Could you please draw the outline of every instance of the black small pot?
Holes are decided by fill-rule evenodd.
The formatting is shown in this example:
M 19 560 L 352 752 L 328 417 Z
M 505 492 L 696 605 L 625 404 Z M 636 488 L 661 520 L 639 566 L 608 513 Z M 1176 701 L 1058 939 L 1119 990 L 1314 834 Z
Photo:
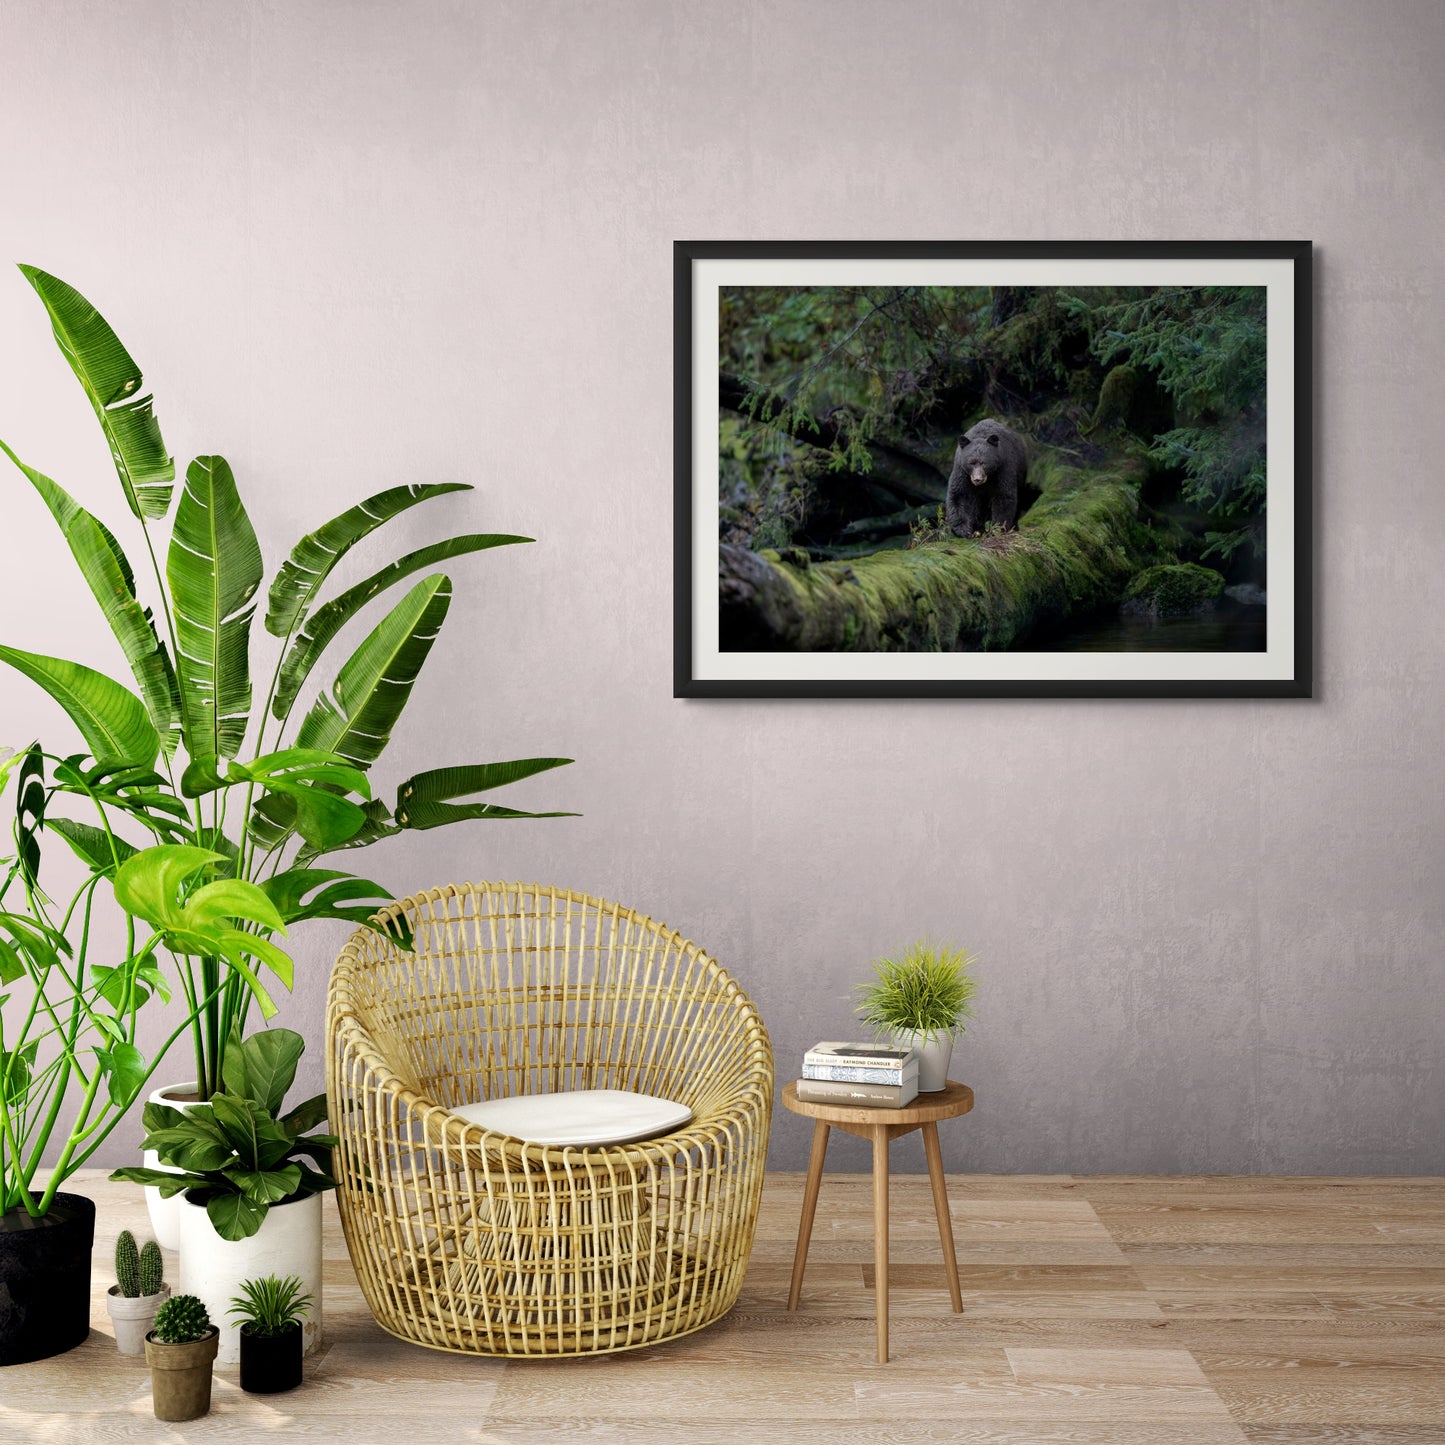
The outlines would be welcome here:
M 294 1323 L 279 1333 L 272 1335 L 253 1333 L 254 1326 L 248 1322 L 240 1326 L 240 1386 L 244 1392 L 269 1394 L 283 1392 L 296 1388 L 302 1380 L 303 1336 L 300 1323 Z
M 22 1207 L 0 1215 L 0 1366 L 25 1363 L 48 1358 L 76 1347 L 87 1338 L 90 1326 L 91 1256 L 94 1234 L 95 1204 L 79 1194 L 57 1192 L 46 1215 L 33 1219 Z

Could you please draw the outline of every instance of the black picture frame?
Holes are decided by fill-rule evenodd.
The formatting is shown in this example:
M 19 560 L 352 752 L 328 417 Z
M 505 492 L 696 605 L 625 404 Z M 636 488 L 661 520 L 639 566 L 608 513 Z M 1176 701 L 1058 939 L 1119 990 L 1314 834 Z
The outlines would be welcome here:
M 674 696 L 680 698 L 1310 698 L 1313 685 L 1312 347 L 1313 245 L 1305 240 L 1237 241 L 933 241 L 929 242 L 681 240 L 674 243 L 675 428 L 674 575 Z M 700 523 L 693 457 L 707 398 L 699 389 L 717 384 L 694 364 L 696 273 L 700 263 L 767 262 L 1088 262 L 1279 263 L 1268 270 L 1291 304 L 1288 392 L 1291 402 L 1292 475 L 1269 479 L 1271 501 L 1282 484 L 1292 502 L 1288 615 L 1280 624 L 1281 646 L 1268 648 L 1275 672 L 1270 676 L 971 677 L 968 659 L 991 655 L 963 652 L 932 655 L 957 659 L 957 675 L 901 677 L 843 675 L 817 676 L 818 662 L 808 661 L 813 675 L 786 676 L 779 659 L 858 659 L 862 653 L 718 654 L 723 657 L 766 659 L 773 675 L 706 675 L 699 666 L 697 588 L 705 579 L 696 559 L 705 555 L 705 542 L 694 533 Z M 1271 396 L 1275 396 L 1275 330 L 1268 337 Z M 1174 659 L 1211 655 L 1175 652 L 1149 655 Z M 1276 411 L 1271 407 L 1271 468 Z M 1270 608 L 1277 606 L 1271 580 Z

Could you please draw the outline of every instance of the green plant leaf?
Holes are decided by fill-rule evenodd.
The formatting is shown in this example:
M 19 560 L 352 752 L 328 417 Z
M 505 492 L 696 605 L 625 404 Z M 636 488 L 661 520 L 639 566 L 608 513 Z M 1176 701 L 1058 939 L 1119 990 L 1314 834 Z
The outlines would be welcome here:
M 168 758 L 174 751 L 180 737 L 180 714 L 177 684 L 170 660 L 148 613 L 137 600 L 133 570 L 114 536 L 101 522 L 48 477 L 26 465 L 1 439 L 0 447 L 34 486 L 59 526 L 85 580 L 96 599 L 133 672 L 148 713 Z
M 51 818 L 48 823 L 50 831 L 57 833 L 67 842 L 75 853 L 90 869 L 112 878 L 118 867 L 136 854 L 139 850 L 126 841 L 97 827 L 65 818 Z
M 565 758 L 529 758 L 497 763 L 443 768 L 418 774 L 401 784 L 397 792 L 395 822 L 404 829 L 426 830 L 468 819 L 510 819 L 528 817 L 577 816 L 561 812 L 530 813 L 493 804 L 451 804 L 447 800 L 496 788 L 571 762 Z
M 305 1045 L 303 1037 L 294 1031 L 279 1028 L 258 1031 L 243 1039 L 232 1036 L 223 1057 L 222 1076 L 227 1093 L 253 1100 L 269 1114 L 276 1115 L 293 1082 Z
M 332 1136 L 318 1136 L 314 1140 L 298 1142 L 297 1149 L 315 1158 L 327 1167 L 322 1169 L 314 1168 L 303 1160 L 296 1161 L 300 1170 L 300 1181 L 297 1192 L 309 1195 L 338 1187 L 338 1181 L 328 1172 L 331 1151 L 337 1143 Z
M 462 554 L 535 540 L 527 537 L 497 534 L 462 535 L 409 553 L 314 610 L 308 617 L 284 658 L 272 707 L 273 717 L 284 721 L 318 658 L 337 633 L 371 600 L 407 576 Z
M 182 906 L 176 895 L 185 881 L 208 865 L 223 861 L 222 854 L 191 845 L 159 845 L 141 851 L 118 869 L 114 884 L 116 900 L 126 911 L 148 922 L 155 928 L 169 930 L 180 927 L 183 921 Z
M 290 1136 L 295 1139 L 327 1118 L 329 1108 L 327 1094 L 321 1093 L 296 1106 L 278 1121 Z
M 362 643 L 342 667 L 331 690 L 320 695 L 299 728 L 297 744 L 336 753 L 364 769 L 380 756 L 444 621 L 451 599 L 451 582 L 444 574 L 435 574 L 415 586 Z
M 111 1102 L 119 1110 L 128 1109 L 147 1079 L 147 1062 L 135 1044 L 121 1041 L 116 1043 L 108 1050 L 94 1049 L 100 1068 L 105 1076 Z
M 168 1198 L 188 1190 L 209 1188 L 213 1182 L 203 1174 L 178 1173 L 142 1166 L 126 1166 L 113 1170 L 107 1177 L 113 1181 L 124 1181 L 157 1188 L 163 1197 Z
M 194 757 L 235 757 L 244 739 L 251 700 L 249 669 L 249 630 L 263 573 L 260 549 L 228 464 L 220 456 L 205 456 L 192 461 L 177 510 L 167 562 L 167 577 L 174 607 L 179 655 L 176 661 L 187 750 Z
M 175 470 L 161 435 L 150 395 L 144 393 L 142 372 L 98 311 L 74 288 L 34 266 L 22 265 L 21 270 L 47 309 L 57 343 L 90 400 L 109 443 L 111 455 L 131 510 L 139 518 L 159 518 L 168 510 Z
M 228 1177 L 252 1204 L 268 1206 L 288 1197 L 296 1191 L 300 1183 L 301 1169 L 295 1164 L 289 1164 L 282 1168 L 260 1170 L 234 1169 L 228 1172 Z
M 292 1139 L 259 1103 L 247 1097 L 227 1092 L 214 1095 L 210 1103 L 216 1120 L 245 1168 L 262 1170 L 270 1169 L 290 1151 Z
M 258 1231 L 266 1216 L 267 1208 L 254 1203 L 243 1193 L 224 1193 L 215 1195 L 208 1200 L 206 1206 L 209 1219 L 221 1238 L 233 1242 L 250 1237 Z
M 398 786 L 397 797 L 398 809 L 413 802 L 447 801 L 507 785 L 545 771 L 572 763 L 573 759 L 556 757 L 519 759 L 486 764 L 455 766 L 418 773 Z
M 351 547 L 389 519 L 427 499 L 452 492 L 472 490 L 466 483 L 407 485 L 389 489 L 364 500 L 299 540 L 277 574 L 270 589 L 265 626 L 274 636 L 285 637 L 304 615 L 313 596 L 342 557 Z
M 393 894 L 382 885 L 336 870 L 297 867 L 275 875 L 261 884 L 287 922 L 316 918 L 333 918 L 363 923 L 380 908 L 393 900 Z M 351 900 L 370 900 L 363 904 Z
M 364 847 L 384 838 L 394 836 L 404 830 L 395 823 L 391 810 L 379 800 L 374 799 L 362 805 L 365 821 L 358 831 L 338 846 L 342 850 Z M 337 851 L 333 849 L 322 850 L 306 847 L 297 852 L 297 864 L 306 864 L 314 860 L 324 851 Z M 284 837 L 285 828 L 276 828 L 274 832 Z
M 63 707 L 78 727 L 91 753 L 100 761 L 127 763 L 150 767 L 160 750 L 160 738 L 141 700 L 115 680 L 81 664 L 0 646 L 0 658 L 35 682 Z
M 199 933 L 227 919 L 242 919 L 259 924 L 268 929 L 285 932 L 284 923 L 271 900 L 260 886 L 240 879 L 217 879 L 195 890 L 187 900 L 181 911 L 179 927 Z

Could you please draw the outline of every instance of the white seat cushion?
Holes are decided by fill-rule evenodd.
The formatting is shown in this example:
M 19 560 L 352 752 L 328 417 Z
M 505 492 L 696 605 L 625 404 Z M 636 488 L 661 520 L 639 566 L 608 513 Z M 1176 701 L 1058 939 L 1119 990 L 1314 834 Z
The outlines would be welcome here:
M 490 1131 L 506 1134 L 527 1142 L 555 1147 L 575 1146 L 592 1147 L 636 1141 L 674 1131 L 693 1117 L 690 1108 L 662 1098 L 616 1089 L 596 1089 L 521 1096 L 462 1105 L 452 1110 L 455 1114 Z

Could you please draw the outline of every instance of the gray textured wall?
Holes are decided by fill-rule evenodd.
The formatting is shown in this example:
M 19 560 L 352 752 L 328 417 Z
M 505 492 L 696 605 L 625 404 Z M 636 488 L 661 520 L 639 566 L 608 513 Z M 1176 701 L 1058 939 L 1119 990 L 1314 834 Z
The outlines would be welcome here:
M 393 750 L 413 766 L 554 751 L 579 764 L 516 792 L 518 806 L 575 806 L 585 818 L 420 837 L 366 859 L 400 890 L 466 875 L 554 879 L 640 905 L 707 944 L 750 987 L 769 1020 L 783 1070 L 813 1038 L 850 1032 L 845 993 L 875 952 L 923 929 L 968 941 L 985 960 L 986 987 L 955 1071 L 978 1088 L 979 1110 L 945 1138 L 950 1168 L 1023 1171 L 1445 1172 L 1441 1002 L 1442 567 L 1441 236 L 1445 229 L 1445 9 L 1437 3 L 894 3 L 126 4 L 0 0 L 0 259 L 41 263 L 91 294 L 148 369 L 174 451 L 223 451 L 244 481 L 271 564 L 298 534 L 366 492 L 399 481 L 466 478 L 480 489 L 395 529 L 390 555 L 447 527 L 527 531 L 540 544 L 462 563 L 450 627 Z M 1097 702 L 679 703 L 671 691 L 671 240 L 704 237 L 1311 237 L 1318 243 L 1318 680 L 1313 703 Z M 94 424 L 22 279 L 0 274 L 0 436 L 118 522 L 123 515 Z M 14 476 L 7 482 L 0 612 L 6 641 L 116 666 L 40 505 Z M 303 979 L 284 1017 L 316 1033 L 334 936 L 320 930 L 300 943 Z M 8 680 L 0 697 L 0 739 L 64 736 L 49 706 Z M 773 1162 L 799 1168 L 806 1132 L 781 1114 Z

